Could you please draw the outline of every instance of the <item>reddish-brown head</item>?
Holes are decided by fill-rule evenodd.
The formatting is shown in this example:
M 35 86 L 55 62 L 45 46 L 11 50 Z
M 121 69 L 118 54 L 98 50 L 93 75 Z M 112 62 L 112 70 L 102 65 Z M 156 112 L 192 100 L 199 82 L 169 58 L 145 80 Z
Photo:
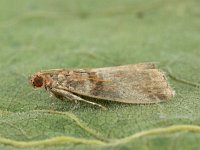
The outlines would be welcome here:
M 45 79 L 43 75 L 41 74 L 37 74 L 33 75 L 31 78 L 30 76 L 30 81 L 31 85 L 35 88 L 39 88 L 43 87 L 45 83 Z

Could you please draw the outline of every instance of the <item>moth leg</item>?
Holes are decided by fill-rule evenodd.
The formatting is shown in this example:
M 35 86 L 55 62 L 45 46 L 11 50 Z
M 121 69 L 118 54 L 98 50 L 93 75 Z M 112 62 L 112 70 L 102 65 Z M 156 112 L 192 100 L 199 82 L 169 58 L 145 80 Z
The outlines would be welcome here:
M 80 97 L 69 92 L 65 90 L 54 88 L 53 88 L 50 90 L 54 93 L 58 93 L 64 97 L 70 100 L 79 101 L 80 101 L 90 104 L 100 107 L 105 110 L 107 109 L 107 108 L 99 104 L 94 102 L 88 101 Z
M 64 101 L 64 96 L 61 94 L 55 91 L 51 91 L 50 89 L 50 96 L 52 100 L 51 102 L 51 106 L 48 108 L 51 110 L 55 110 L 55 106 L 53 105 L 55 105 L 52 98 L 54 96 L 59 99 L 63 101 Z M 72 111 L 76 109 L 77 108 L 79 108 L 80 104 L 77 100 L 72 100 L 74 101 L 76 105 L 74 105 L 71 109 Z

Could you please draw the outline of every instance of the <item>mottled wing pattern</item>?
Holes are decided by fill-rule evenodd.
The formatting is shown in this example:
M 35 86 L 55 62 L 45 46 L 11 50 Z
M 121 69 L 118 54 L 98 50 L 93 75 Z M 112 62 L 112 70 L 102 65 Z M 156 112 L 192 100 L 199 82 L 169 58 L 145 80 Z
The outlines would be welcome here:
M 174 94 L 174 92 L 168 84 L 165 76 L 162 72 L 155 68 L 155 65 L 152 63 L 143 63 L 145 64 L 127 65 L 123 66 L 111 67 L 92 69 L 82 69 L 72 70 L 67 73 L 67 77 L 63 80 L 58 77 L 59 83 L 58 89 L 59 88 L 69 91 L 75 94 L 91 97 L 95 98 L 121 102 L 126 103 L 153 103 L 165 100 L 171 98 Z

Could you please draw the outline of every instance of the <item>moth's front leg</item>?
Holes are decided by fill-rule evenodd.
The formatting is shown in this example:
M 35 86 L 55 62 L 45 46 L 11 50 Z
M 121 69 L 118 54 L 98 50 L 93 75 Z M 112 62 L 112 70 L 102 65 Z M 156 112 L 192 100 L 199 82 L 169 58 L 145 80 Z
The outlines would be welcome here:
M 54 93 L 56 93 L 56 94 L 61 96 L 70 100 L 78 101 L 82 101 L 87 103 L 90 104 L 100 107 L 103 109 L 107 109 L 107 108 L 99 104 L 94 102 L 88 101 L 78 96 L 73 94 L 74 93 L 71 93 L 68 91 L 60 89 L 54 88 L 53 88 L 50 90 Z

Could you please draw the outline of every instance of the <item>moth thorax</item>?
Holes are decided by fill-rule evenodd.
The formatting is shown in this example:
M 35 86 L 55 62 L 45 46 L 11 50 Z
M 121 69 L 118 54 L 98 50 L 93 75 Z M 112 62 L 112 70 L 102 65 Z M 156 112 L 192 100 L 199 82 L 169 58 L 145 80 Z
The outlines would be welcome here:
M 59 73 L 58 76 L 58 81 L 62 81 L 66 79 L 65 75 L 61 73 Z

